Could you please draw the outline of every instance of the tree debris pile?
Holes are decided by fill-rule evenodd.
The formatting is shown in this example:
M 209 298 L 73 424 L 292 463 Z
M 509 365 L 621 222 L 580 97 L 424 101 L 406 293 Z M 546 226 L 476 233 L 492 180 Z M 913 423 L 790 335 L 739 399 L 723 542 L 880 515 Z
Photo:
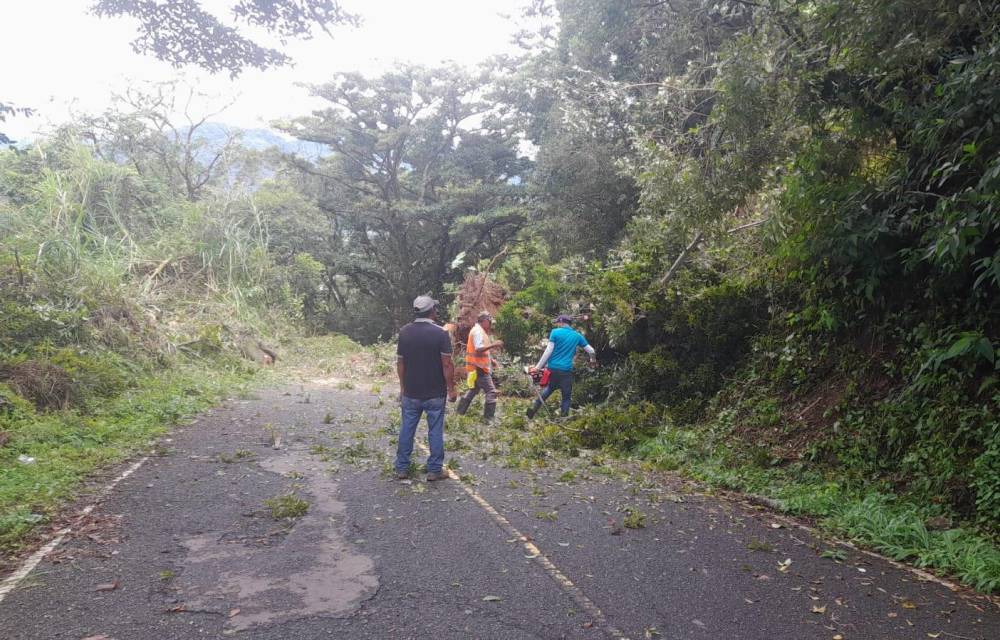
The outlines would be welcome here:
M 456 300 L 455 327 L 452 332 L 456 353 L 464 353 L 465 347 L 469 332 L 475 323 L 480 312 L 485 311 L 495 315 L 499 309 L 506 301 L 506 291 L 486 273 L 470 272 L 466 276 L 459 290 Z

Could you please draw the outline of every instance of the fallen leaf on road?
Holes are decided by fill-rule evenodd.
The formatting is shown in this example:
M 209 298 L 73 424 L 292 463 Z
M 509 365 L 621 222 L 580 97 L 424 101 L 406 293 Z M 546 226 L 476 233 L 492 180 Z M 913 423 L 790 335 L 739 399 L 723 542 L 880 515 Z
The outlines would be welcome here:
M 96 635 L 88 636 L 81 640 L 114 640 L 113 638 L 107 635 L 103 634 L 98 634 L 100 635 Z
M 927 636 L 931 638 L 936 638 L 940 637 L 941 633 L 935 633 L 927 632 Z
M 782 528 L 783 525 L 779 523 L 771 523 L 770 527 L 774 529 L 778 529 Z
M 230 618 L 232 618 L 239 614 L 241 610 L 238 608 L 234 608 L 229 611 L 228 616 Z
M 783 561 L 778 563 L 779 564 L 778 569 L 781 572 L 786 572 L 790 566 L 792 562 L 791 558 L 787 558 L 787 559 Z
M 833 636 L 833 640 L 844 640 L 844 638 L 841 634 L 837 634 Z
M 185 605 L 177 605 L 170 608 L 166 609 L 165 613 L 177 613 L 186 611 Z
M 902 601 L 901 606 L 905 609 L 917 609 L 917 605 L 911 601 L 909 600 L 906 600 Z
M 94 590 L 100 592 L 112 591 L 118 588 L 118 581 L 113 581 L 115 582 L 98 584 Z
M 820 606 L 814 605 L 812 608 L 812 612 L 815 613 L 819 614 L 823 614 L 826 612 L 827 606 L 825 605 Z
M 582 627 L 588 629 L 593 627 L 593 623 L 588 621 L 582 624 Z
M 697 626 L 704 628 L 705 627 L 705 623 L 697 619 L 693 619 L 691 622 Z
M 497 602 L 502 601 L 502 598 L 498 596 L 493 595 L 489 595 L 482 598 L 482 601 L 487 602 Z

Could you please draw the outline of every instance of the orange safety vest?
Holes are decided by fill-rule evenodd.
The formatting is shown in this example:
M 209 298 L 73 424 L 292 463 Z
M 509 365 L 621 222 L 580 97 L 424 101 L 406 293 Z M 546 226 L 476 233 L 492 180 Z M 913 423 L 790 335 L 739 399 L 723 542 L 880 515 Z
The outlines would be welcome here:
M 466 362 L 466 367 L 469 372 L 479 369 L 486 371 L 490 371 L 490 356 L 489 352 L 481 354 L 477 354 L 473 338 L 473 331 L 470 330 L 467 341 Z M 476 324 L 473 328 L 480 325 Z

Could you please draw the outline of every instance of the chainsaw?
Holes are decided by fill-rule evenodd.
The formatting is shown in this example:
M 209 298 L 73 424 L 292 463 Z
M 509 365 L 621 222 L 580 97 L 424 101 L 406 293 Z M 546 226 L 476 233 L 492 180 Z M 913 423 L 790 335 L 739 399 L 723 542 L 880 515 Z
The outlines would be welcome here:
M 534 384 L 543 388 L 548 385 L 551 374 L 551 370 L 547 367 L 540 370 L 528 367 L 524 368 L 525 373 L 530 376 Z
M 529 378 L 532 382 L 532 388 L 541 407 L 545 409 L 546 415 L 550 415 L 548 407 L 545 404 L 544 399 L 541 394 L 541 390 L 548 385 L 551 373 L 551 370 L 547 368 L 540 370 L 526 366 L 523 371 Z

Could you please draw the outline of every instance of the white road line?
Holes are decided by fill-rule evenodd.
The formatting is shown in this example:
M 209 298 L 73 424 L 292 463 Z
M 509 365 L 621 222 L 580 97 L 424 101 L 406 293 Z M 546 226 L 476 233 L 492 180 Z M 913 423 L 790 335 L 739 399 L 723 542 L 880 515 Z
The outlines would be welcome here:
M 603 631 L 607 636 L 620 640 L 629 640 L 621 631 L 609 623 L 606 617 L 597 605 L 584 594 L 582 590 L 557 568 L 555 564 L 534 544 L 474 489 L 461 481 L 459 476 L 449 469 L 445 469 L 451 479 L 457 481 L 459 487 L 490 516 L 492 520 L 506 532 L 519 540 L 531 559 L 537 562 L 546 572 L 573 601 L 591 616 L 594 627 Z M 430 454 L 425 444 L 418 441 L 415 445 L 425 454 Z
M 66 527 L 56 533 L 54 538 L 27 558 L 18 569 L 0 583 L 0 604 L 9 593 L 13 591 L 24 578 L 28 576 L 35 567 L 50 553 L 62 543 L 66 536 L 72 532 L 72 527 Z M 83 508 L 76 517 L 76 522 L 90 514 L 103 498 L 107 496 L 116 485 L 140 468 L 149 458 L 144 457 L 130 466 L 101 490 L 96 501 Z

